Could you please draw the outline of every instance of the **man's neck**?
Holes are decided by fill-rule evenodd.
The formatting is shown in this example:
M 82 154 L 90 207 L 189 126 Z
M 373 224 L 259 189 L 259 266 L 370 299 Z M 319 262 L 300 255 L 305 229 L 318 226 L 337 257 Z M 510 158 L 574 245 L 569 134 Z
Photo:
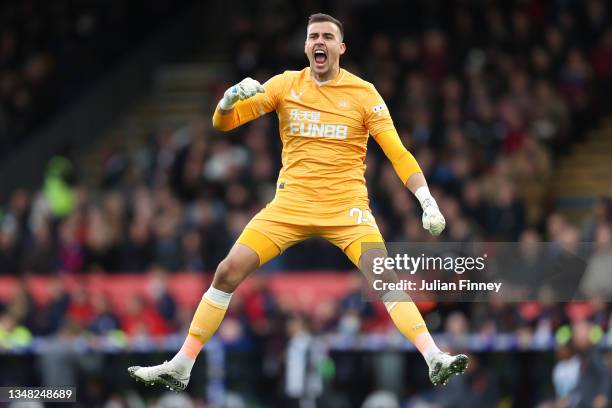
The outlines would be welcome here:
M 311 67 L 310 74 L 311 72 L 311 76 L 317 84 L 321 85 L 326 83 L 336 78 L 340 73 L 340 67 L 338 66 L 336 67 L 335 67 L 324 75 L 317 75 Z

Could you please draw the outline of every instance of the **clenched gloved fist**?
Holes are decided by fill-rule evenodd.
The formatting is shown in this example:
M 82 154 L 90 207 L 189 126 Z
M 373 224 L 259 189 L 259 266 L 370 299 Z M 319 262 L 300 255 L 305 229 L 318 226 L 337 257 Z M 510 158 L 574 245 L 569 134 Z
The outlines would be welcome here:
M 244 100 L 254 96 L 255 94 L 265 92 L 264 88 L 257 80 L 247 77 L 237 84 L 229 88 L 225 93 L 219 104 L 219 107 L 224 110 L 229 110 L 233 108 L 234 104 L 240 100 Z
M 421 186 L 415 191 L 415 195 L 419 201 L 423 210 L 423 214 L 422 218 L 423 228 L 430 232 L 431 235 L 436 236 L 440 235 L 444 229 L 446 225 L 445 219 L 441 213 L 437 204 L 430 192 L 427 186 Z
M 427 205 L 423 205 L 423 214 L 422 218 L 423 228 L 429 231 L 431 235 L 436 236 L 440 235 L 444 229 L 446 225 L 445 219 L 435 202 L 434 202 Z

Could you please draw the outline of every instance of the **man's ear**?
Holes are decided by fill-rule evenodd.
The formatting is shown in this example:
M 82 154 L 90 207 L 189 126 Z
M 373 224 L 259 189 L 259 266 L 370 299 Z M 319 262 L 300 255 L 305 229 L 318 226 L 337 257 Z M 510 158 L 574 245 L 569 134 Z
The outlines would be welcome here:
M 343 55 L 345 53 L 346 49 L 346 44 L 342 42 L 340 45 L 340 55 Z

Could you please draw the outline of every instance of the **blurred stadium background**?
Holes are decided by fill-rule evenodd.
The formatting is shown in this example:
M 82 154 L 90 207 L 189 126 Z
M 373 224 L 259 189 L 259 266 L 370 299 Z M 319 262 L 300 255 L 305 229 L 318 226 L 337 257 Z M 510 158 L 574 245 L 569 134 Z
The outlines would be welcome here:
M 80 407 L 449 407 L 604 407 L 612 404 L 612 323 L 609 300 L 612 293 L 611 201 L 612 183 L 612 7 L 602 0 L 321 1 L 72 0 L 4 0 L 0 5 L 0 385 L 76 385 Z M 361 302 L 358 274 L 337 249 L 316 239 L 296 246 L 252 276 L 239 291 L 215 340 L 199 358 L 187 393 L 176 395 L 131 382 L 124 369 L 131 364 L 157 363 L 171 356 L 180 346 L 195 307 L 214 270 L 250 217 L 272 197 L 280 159 L 276 120 L 271 114 L 226 136 L 211 129 L 212 110 L 225 89 L 247 75 L 262 81 L 281 71 L 305 67 L 303 45 L 307 16 L 322 10 L 344 21 L 348 49 L 340 65 L 374 83 L 390 108 L 399 133 L 424 170 L 449 225 L 441 241 L 517 241 L 526 247 L 540 241 L 562 246 L 592 241 L 596 250 L 587 258 L 587 272 L 598 285 L 585 289 L 590 301 L 554 303 L 549 297 L 528 302 L 424 303 L 420 306 L 433 333 L 448 347 L 471 354 L 470 370 L 444 388 L 433 388 L 427 379 L 425 362 L 396 331 L 381 305 Z M 374 142 L 368 151 L 367 172 L 372 209 L 388 241 L 431 241 L 420 225 L 420 210 Z M 544 265 L 529 265 L 532 274 L 544 274 Z

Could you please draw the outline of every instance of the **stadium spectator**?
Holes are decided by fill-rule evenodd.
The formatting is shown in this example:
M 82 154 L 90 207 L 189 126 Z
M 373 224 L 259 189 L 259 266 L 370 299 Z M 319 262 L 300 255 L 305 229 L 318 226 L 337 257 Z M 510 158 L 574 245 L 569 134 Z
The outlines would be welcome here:
M 597 227 L 595 239 L 595 254 L 589 260 L 584 276 L 580 282 L 580 291 L 589 298 L 603 297 L 609 300 L 612 295 L 612 279 L 609 278 L 612 276 L 612 233 L 608 225 L 604 224 Z
M 155 307 L 151 307 L 141 296 L 134 296 L 127 301 L 127 311 L 120 316 L 121 328 L 128 336 L 132 337 L 137 341 L 151 337 L 157 338 L 169 333 L 169 328 L 167 323 Z
M 604 407 L 608 406 L 608 399 L 610 384 L 610 378 L 607 374 L 607 369 L 604 364 L 602 352 L 594 348 L 591 339 L 591 330 L 593 326 L 589 323 L 585 321 L 579 321 L 572 325 L 572 346 L 576 352 L 579 359 L 580 374 L 576 382 L 576 386 L 570 390 L 568 398 L 571 405 L 579 407 Z
M 94 317 L 94 309 L 91 304 L 91 300 L 87 291 L 83 287 L 79 287 L 72 293 L 71 300 L 66 313 L 66 318 L 70 320 L 84 328 L 89 326 Z
M 594 242 L 597 228 L 601 225 L 612 225 L 612 203 L 610 198 L 604 197 L 600 197 L 594 202 L 590 217 L 585 220 L 582 226 L 582 239 L 586 242 Z
M 88 327 L 88 328 L 93 334 L 104 335 L 112 331 L 120 329 L 120 322 L 118 316 L 113 312 L 107 297 L 103 295 L 95 296 L 92 301 L 94 311 L 94 315 Z
M 147 218 L 136 215 L 129 223 L 125 239 L 119 242 L 119 266 L 118 271 L 144 272 L 153 262 L 153 237 L 151 231 L 151 227 L 148 222 Z
M 169 330 L 175 330 L 179 327 L 176 321 L 177 313 L 177 306 L 175 301 L 169 292 L 168 285 L 168 273 L 162 268 L 158 266 L 153 266 L 149 272 L 150 276 L 148 291 L 156 310 L 164 320 Z
M 56 259 L 55 258 L 55 244 L 53 240 L 51 228 L 48 222 L 42 222 L 32 231 L 32 238 L 29 244 L 25 247 L 24 253 L 22 271 L 29 272 L 40 274 L 51 274 L 55 272 Z
M 201 232 L 195 228 L 191 228 L 184 233 L 181 239 L 182 251 L 182 257 L 180 269 L 185 271 L 202 272 L 206 271 L 206 265 L 202 254 L 203 248 Z

